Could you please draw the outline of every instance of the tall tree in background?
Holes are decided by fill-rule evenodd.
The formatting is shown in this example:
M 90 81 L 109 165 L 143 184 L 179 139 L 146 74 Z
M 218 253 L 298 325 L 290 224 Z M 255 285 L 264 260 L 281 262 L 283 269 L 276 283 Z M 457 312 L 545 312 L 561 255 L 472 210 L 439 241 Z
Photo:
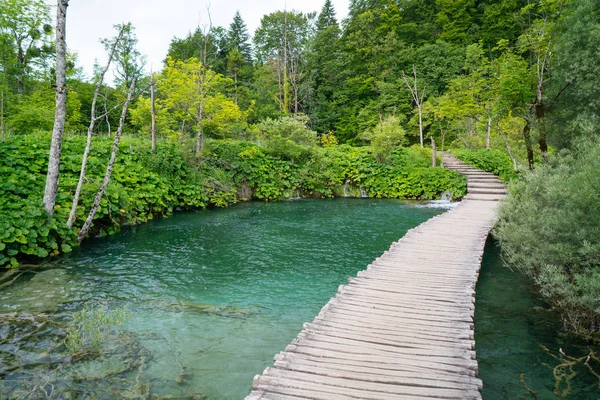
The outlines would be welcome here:
M 264 16 L 261 20 L 261 24 L 255 33 L 254 40 L 257 60 L 261 63 L 266 64 L 272 63 L 276 68 L 276 74 L 275 78 L 278 83 L 280 90 L 277 99 L 283 113 L 300 111 L 303 107 L 303 87 L 306 70 L 307 55 L 310 41 L 313 31 L 313 26 L 316 13 L 304 13 L 293 11 L 278 11 Z
M 333 130 L 337 119 L 337 112 L 334 102 L 336 90 L 342 83 L 339 77 L 340 71 L 339 56 L 341 31 L 337 21 L 334 8 L 331 0 L 326 0 L 317 19 L 315 36 L 311 42 L 311 46 L 307 64 L 307 73 L 311 89 L 308 105 L 308 115 L 310 116 L 313 129 L 319 132 L 328 132 Z
M 440 39 L 452 43 L 462 44 L 467 43 L 470 35 L 470 31 L 473 21 L 472 15 L 474 12 L 475 0 L 436 0 L 437 11 L 436 21 L 439 25 L 441 30 Z
M 564 20 L 558 27 L 559 32 L 554 53 L 553 79 L 550 83 L 551 98 L 557 98 L 555 103 L 549 110 L 552 123 L 548 125 L 552 128 L 552 144 L 561 147 L 568 147 L 577 136 L 595 136 L 600 134 L 600 97 L 597 92 L 600 85 L 600 76 L 598 72 L 600 41 L 600 3 L 595 0 L 580 0 L 570 4 L 568 9 L 569 13 Z
M 50 12 L 50 7 L 42 0 L 3 0 L 0 4 L 0 31 L 7 34 L 15 53 L 14 73 L 16 78 L 17 93 L 24 93 L 25 77 L 31 70 L 31 64 L 37 61 L 42 61 L 53 52 L 50 38 L 52 31 Z
M 250 41 L 250 37 L 245 23 L 238 10 L 235 12 L 234 18 L 227 31 L 227 43 L 229 51 L 236 49 L 240 52 L 246 62 L 250 62 L 252 59 L 252 51 Z
M 423 147 L 424 145 L 423 120 L 422 117 L 422 110 L 423 104 L 427 95 L 427 87 L 426 83 L 421 80 L 419 80 L 417 72 L 416 66 L 413 65 L 413 71 L 412 75 L 403 74 L 402 78 L 406 86 L 412 97 L 416 107 L 417 108 L 419 133 L 420 146 Z
M 0 71 L 1 75 L 0 80 L 0 135 L 2 142 L 4 142 L 6 129 L 5 124 L 5 112 L 6 100 L 10 91 L 8 86 L 7 75 L 9 66 L 14 58 L 14 54 L 9 35 L 3 32 L 0 32 Z
M 521 10 L 521 17 L 525 24 L 524 30 L 518 41 L 521 50 L 528 53 L 530 66 L 533 78 L 531 83 L 533 95 L 528 123 L 525 129 L 531 130 L 533 128 L 537 131 L 539 147 L 544 159 L 548 151 L 547 130 L 544 119 L 546 110 L 551 104 L 546 102 L 546 95 L 545 91 L 550 77 L 549 73 L 553 49 L 555 45 L 558 22 L 562 19 L 564 6 L 572 0 L 538 0 L 530 3 Z
M 62 140 L 66 117 L 66 102 L 67 98 L 66 77 L 66 14 L 69 0 L 58 0 L 57 9 L 56 36 L 56 104 L 54 126 L 52 136 L 46 183 L 43 201 L 45 209 L 50 216 L 53 215 L 59 181 L 60 169 L 60 159 L 62 147 Z
M 249 69 L 252 59 L 251 46 L 249 42 L 250 38 L 246 25 L 238 11 L 237 10 L 227 32 L 227 46 L 229 50 L 227 56 L 227 70 L 229 75 L 234 81 L 234 90 L 233 95 L 235 103 L 238 104 L 240 96 L 240 84 L 245 90 L 249 85 L 245 80 L 249 78 L 250 73 Z
M 213 27 L 208 31 L 203 27 L 198 26 L 194 31 L 189 33 L 185 38 L 175 38 L 171 41 L 165 62 L 169 58 L 173 60 L 185 61 L 191 58 L 202 59 L 206 58 L 206 64 L 214 71 L 225 75 L 227 66 L 227 56 L 229 49 L 227 38 L 227 31 L 221 27 Z
M 126 91 L 130 87 L 133 80 L 139 80 L 143 72 L 146 62 L 145 56 L 141 55 L 137 48 L 138 39 L 135 33 L 135 28 L 131 22 L 124 24 L 117 24 L 114 27 L 117 32 L 123 32 L 122 37 L 118 44 L 115 54 L 115 85 L 124 87 Z M 102 42 L 107 52 L 110 52 L 113 44 L 113 39 L 103 39 Z

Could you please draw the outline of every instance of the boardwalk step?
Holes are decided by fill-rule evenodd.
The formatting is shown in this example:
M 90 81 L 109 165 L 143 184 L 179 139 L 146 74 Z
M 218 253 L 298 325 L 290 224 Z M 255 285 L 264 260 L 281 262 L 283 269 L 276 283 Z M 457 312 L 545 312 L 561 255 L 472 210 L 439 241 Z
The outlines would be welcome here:
M 469 188 L 468 191 L 469 194 L 491 194 L 502 195 L 506 195 L 507 192 L 505 188 Z
M 498 201 L 504 198 L 505 196 L 506 195 L 486 194 L 469 194 L 464 198 L 467 200 L 491 201 Z
M 506 185 L 502 183 L 488 182 L 481 183 L 469 181 L 467 184 L 468 189 L 482 188 L 499 189 L 506 189 Z

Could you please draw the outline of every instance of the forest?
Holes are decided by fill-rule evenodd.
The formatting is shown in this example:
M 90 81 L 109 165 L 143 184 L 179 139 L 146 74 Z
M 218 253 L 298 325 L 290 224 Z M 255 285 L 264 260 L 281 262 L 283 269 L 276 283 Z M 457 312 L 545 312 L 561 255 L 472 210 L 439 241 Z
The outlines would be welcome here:
M 510 185 L 510 194 L 502 206 L 495 231 L 508 265 L 533 278 L 542 296 L 561 312 L 565 327 L 587 337 L 600 331 L 600 216 L 598 167 L 600 162 L 600 79 L 596 71 L 600 56 L 600 3 L 589 0 L 351 0 L 347 18 L 340 22 L 330 0 L 312 14 L 282 9 L 263 16 L 259 28 L 251 34 L 238 11 L 229 26 L 190 26 L 189 35 L 173 39 L 161 67 L 151 73 L 137 47 L 136 27 L 127 22 L 116 26 L 114 37 L 102 38 L 110 64 L 94 66 L 94 76 L 86 77 L 74 54 L 59 39 L 61 18 L 53 19 L 53 9 L 42 0 L 1 0 L 0 9 L 0 266 L 13 267 L 69 251 L 87 236 L 108 235 L 127 225 L 169 215 L 175 210 L 225 206 L 249 199 L 269 201 L 299 196 L 328 197 L 350 195 L 410 199 L 433 199 L 448 191 L 457 199 L 465 195 L 466 181 L 456 173 L 431 165 L 431 142 L 482 169 L 500 174 Z M 56 121 L 62 109 L 64 127 L 57 129 Z M 58 12 L 66 10 L 67 0 L 58 1 Z

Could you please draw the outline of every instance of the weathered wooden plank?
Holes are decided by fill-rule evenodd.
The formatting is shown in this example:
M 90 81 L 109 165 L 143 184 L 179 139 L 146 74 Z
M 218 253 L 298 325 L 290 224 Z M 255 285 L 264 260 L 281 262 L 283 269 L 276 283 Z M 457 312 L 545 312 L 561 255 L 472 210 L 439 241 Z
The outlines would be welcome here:
M 328 320 L 322 320 L 315 323 L 303 325 L 306 331 L 313 331 L 330 333 L 341 332 L 357 335 L 361 335 L 377 340 L 387 340 L 393 342 L 397 342 L 408 347 L 415 345 L 422 345 L 434 348 L 444 347 L 474 350 L 474 341 L 469 339 L 457 341 L 447 341 L 439 340 L 440 336 L 435 337 L 419 335 L 411 331 L 405 331 L 395 330 L 386 332 L 381 330 L 353 325 L 336 323 Z
M 469 331 L 457 332 L 455 331 L 449 332 L 444 329 L 436 330 L 431 330 L 417 329 L 409 324 L 400 324 L 374 323 L 371 321 L 365 321 L 361 319 L 351 318 L 345 315 L 330 314 L 323 317 L 319 316 L 315 318 L 314 323 L 320 323 L 338 326 L 348 326 L 366 328 L 376 331 L 381 331 L 383 332 L 390 331 L 407 334 L 415 335 L 415 337 L 431 338 L 442 341 L 455 342 L 465 340 L 473 340 L 474 332 L 470 330 Z
M 289 353 L 281 353 L 275 356 L 275 366 L 278 362 L 295 363 L 309 365 L 327 366 L 334 369 L 359 372 L 366 371 L 376 374 L 396 376 L 427 378 L 434 380 L 464 384 L 473 385 L 481 390 L 483 384 L 480 379 L 470 375 L 464 375 L 438 370 L 432 370 L 425 365 L 415 364 L 416 365 L 404 364 L 385 364 L 355 360 L 315 357 L 303 354 Z
M 315 374 L 282 370 L 274 368 L 269 370 L 266 376 L 296 381 L 298 386 L 300 382 L 313 383 L 334 386 L 337 388 L 352 389 L 367 392 L 377 396 L 388 395 L 396 395 L 425 396 L 430 398 L 443 399 L 474 399 L 479 398 L 479 392 L 476 390 L 466 390 L 440 389 L 436 388 L 393 384 L 388 384 L 381 382 L 376 383 L 346 378 L 341 378 L 330 376 L 323 376 Z
M 320 332 L 303 330 L 301 334 L 291 343 L 306 346 L 311 345 L 316 342 L 328 343 L 332 343 L 338 346 L 341 350 L 343 346 L 363 346 L 365 352 L 368 349 L 369 354 L 377 354 L 375 353 L 406 355 L 420 355 L 441 358 L 450 358 L 475 359 L 475 351 L 465 349 L 445 348 L 441 347 L 436 349 L 421 347 L 411 347 L 394 343 L 383 343 L 383 341 L 367 337 L 359 337 L 349 334 L 342 334 L 332 335 Z
M 339 364 L 334 368 L 329 368 L 321 363 L 309 362 L 291 362 L 277 361 L 274 365 L 275 368 L 291 371 L 301 372 L 346 379 L 352 379 L 376 383 L 379 382 L 387 384 L 403 385 L 458 390 L 478 390 L 481 388 L 475 380 L 472 382 L 459 382 L 443 380 L 432 374 L 425 375 L 421 375 L 413 373 L 404 373 L 385 371 L 383 372 L 373 368 L 346 368 Z
M 442 323 L 444 326 L 469 328 L 473 322 L 472 318 L 469 315 L 461 319 L 459 314 L 450 317 L 439 314 L 432 313 L 416 312 L 412 309 L 408 308 L 404 308 L 400 305 L 394 309 L 388 308 L 382 308 L 371 305 L 359 304 L 355 304 L 348 302 L 342 302 L 340 301 L 333 304 L 331 310 L 350 310 L 361 313 L 366 313 L 372 316 L 382 316 L 386 318 L 399 319 L 412 319 L 429 322 L 433 321 Z

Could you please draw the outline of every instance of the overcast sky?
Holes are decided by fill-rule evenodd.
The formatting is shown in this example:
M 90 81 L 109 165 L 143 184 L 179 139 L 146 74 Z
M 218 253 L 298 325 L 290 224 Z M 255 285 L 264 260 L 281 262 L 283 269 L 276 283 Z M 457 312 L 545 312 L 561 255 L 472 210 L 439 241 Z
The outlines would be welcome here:
M 71 0 L 67 14 L 67 45 L 70 51 L 78 52 L 80 65 L 90 77 L 95 58 L 104 64 L 106 57 L 99 39 L 114 36 L 113 24 L 131 21 L 136 29 L 139 51 L 147 57 L 147 69 L 160 70 L 172 38 L 185 36 L 188 32 L 207 23 L 208 19 L 206 8 L 209 0 Z M 286 0 L 210 0 L 210 8 L 213 25 L 227 28 L 231 22 L 236 10 L 240 11 L 251 35 L 260 24 L 260 20 L 263 15 L 286 8 Z M 287 9 L 305 12 L 320 11 L 324 0 L 287 0 Z M 343 19 L 347 13 L 349 0 L 333 0 L 338 19 Z M 45 0 L 49 3 L 55 5 L 57 1 Z

